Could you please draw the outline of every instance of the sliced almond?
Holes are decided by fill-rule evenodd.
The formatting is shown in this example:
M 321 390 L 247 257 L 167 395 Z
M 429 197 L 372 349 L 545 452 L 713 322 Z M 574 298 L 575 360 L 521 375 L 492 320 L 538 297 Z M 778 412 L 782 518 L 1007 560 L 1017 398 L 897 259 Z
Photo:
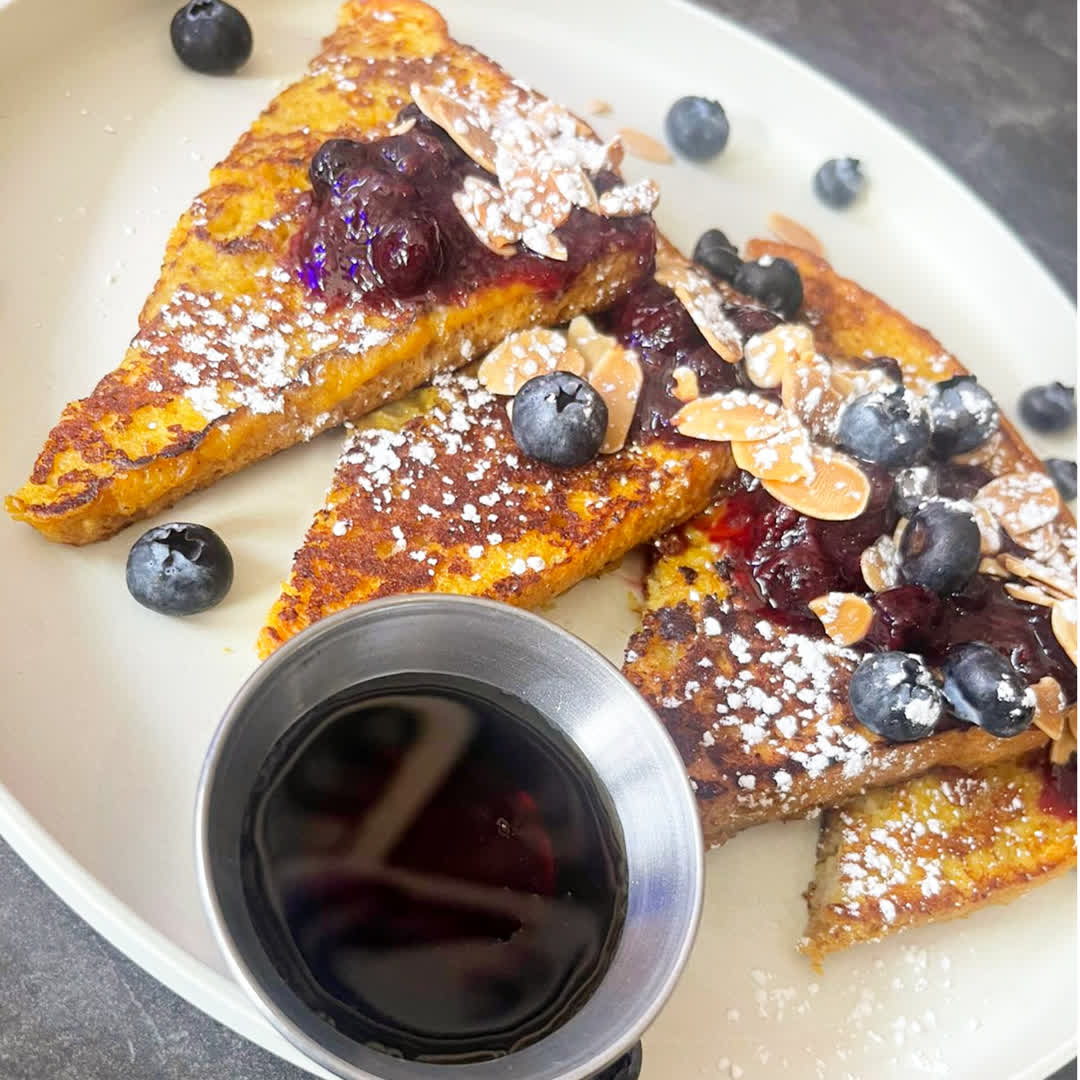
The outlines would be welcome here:
M 1074 703 L 1066 709 L 1065 718 L 1066 716 L 1066 725 L 1074 740 L 1077 738 L 1077 705 Z
M 587 141 L 596 141 L 595 135 L 591 128 L 564 106 L 548 98 L 540 97 L 532 99 L 534 103 L 528 109 L 527 116 L 530 123 L 547 136 L 568 136 Z
M 706 276 L 682 263 L 669 263 L 656 269 L 655 277 L 658 282 L 672 289 L 712 349 L 726 362 L 736 363 L 743 358 L 741 335 L 725 313 L 722 295 Z
M 591 115 L 605 115 L 611 113 L 612 107 L 610 103 L 602 99 L 595 98 L 588 100 L 583 110 Z
M 1071 599 L 1063 601 L 1054 602 L 1051 613 L 1051 625 L 1056 638 L 1075 666 L 1077 662 L 1077 624 L 1076 601 Z
M 1032 553 L 1035 558 L 1045 562 L 1050 560 L 1062 545 L 1063 538 L 1059 520 L 1030 531 L 1017 540 L 1018 544 Z
M 1032 471 L 1005 473 L 978 490 L 974 501 L 989 510 L 1009 535 L 1015 538 L 1020 537 L 1055 520 L 1062 510 L 1062 500 L 1052 480 L 1044 472 Z
M 594 173 L 607 171 L 619 173 L 625 154 L 625 150 L 622 140 L 616 135 L 607 143 L 602 146 L 589 166 Z
M 589 381 L 604 400 L 608 413 L 608 427 L 600 452 L 604 454 L 614 453 L 624 446 L 635 412 L 643 381 L 643 373 L 639 358 L 635 352 L 615 345 L 589 371 Z
M 633 156 L 655 163 L 670 163 L 673 159 L 671 154 L 665 145 L 652 137 L 636 129 L 630 128 L 621 128 L 618 134 L 624 146 Z
M 808 606 L 819 618 L 828 636 L 835 642 L 843 646 L 849 646 L 863 639 L 868 632 L 873 620 L 873 609 L 866 599 L 856 594 L 837 592 L 832 592 L 808 601 Z
M 446 132 L 453 141 L 475 162 L 488 172 L 495 173 L 496 143 L 489 132 L 463 103 L 444 91 L 437 88 L 413 83 L 410 90 L 413 99 L 422 113 Z
M 985 557 L 980 560 L 978 568 L 978 572 L 988 576 L 1004 579 L 1008 579 L 1011 575 L 1001 564 L 995 557 Z
M 782 242 L 801 248 L 819 257 L 823 257 L 825 253 L 823 246 L 816 235 L 796 221 L 780 213 L 772 212 L 767 219 L 767 228 Z
M 886 535 L 881 537 L 863 551 L 860 560 L 860 567 L 865 583 L 875 593 L 883 592 L 896 587 L 899 583 L 898 554 L 893 538 Z
M 1065 730 L 1066 724 L 1066 701 L 1060 685 L 1054 678 L 1047 676 L 1034 683 L 1031 688 L 1035 699 L 1035 711 L 1033 722 L 1052 739 L 1060 739 Z
M 1009 554 L 1003 554 L 999 560 L 1009 572 L 1019 579 L 1032 582 L 1065 596 L 1075 598 L 1076 594 L 1075 582 L 1055 573 L 1048 567 L 1032 559 L 1021 559 Z
M 1022 459 L 1017 444 L 1000 429 L 985 442 L 974 450 L 954 456 L 951 460 L 960 464 L 982 465 L 998 476 L 1014 471 Z
M 393 136 L 403 135 L 412 130 L 416 123 L 416 116 L 410 116 L 389 128 L 389 134 Z
M 752 337 L 744 345 L 744 361 L 747 374 L 751 382 L 762 388 L 774 388 L 780 386 L 787 366 L 792 363 L 813 361 L 814 355 L 813 333 L 804 324 L 789 324 L 781 323 L 770 330 Z
M 1006 592 L 1014 598 L 1023 602 L 1046 607 L 1053 607 L 1056 601 L 1042 589 L 1032 585 L 1023 585 L 1012 582 L 1006 582 L 1003 587 Z
M 792 410 L 817 438 L 830 439 L 834 434 L 846 396 L 837 389 L 831 365 L 822 357 L 800 351 L 788 356 L 781 383 L 781 397 L 786 407 Z
M 1050 743 L 1049 759 L 1052 764 L 1059 765 L 1066 765 L 1070 762 L 1072 755 L 1076 753 L 1077 744 L 1075 735 L 1064 733 L 1062 737 Z
M 455 206 L 474 235 L 490 250 L 504 257 L 512 256 L 522 232 L 519 224 L 513 220 L 500 189 L 492 183 L 474 176 L 467 176 L 464 181 L 463 190 L 451 196 Z
M 849 520 L 857 517 L 866 509 L 871 491 L 869 480 L 853 460 L 831 449 L 815 449 L 812 458 L 815 470 L 813 477 L 792 483 L 763 480 L 761 485 L 777 500 L 810 517 L 822 520 Z
M 782 409 L 775 403 L 755 394 L 737 390 L 699 398 L 684 405 L 673 417 L 672 424 L 684 435 L 693 438 L 724 442 L 761 440 L 777 434 L 785 428 L 785 419 Z
M 600 361 L 617 342 L 614 337 L 600 333 L 586 315 L 580 315 L 572 319 L 568 327 L 567 336 L 569 342 L 585 359 L 587 370 Z
M 699 386 L 697 373 L 693 369 L 683 366 L 678 366 L 673 370 L 672 375 L 674 382 L 673 396 L 678 400 L 684 403 L 695 400 L 700 396 Z
M 812 444 L 806 431 L 801 424 L 793 422 L 773 436 L 763 440 L 732 442 L 733 459 L 740 468 L 758 478 L 792 483 L 810 478 L 814 470 Z
M 892 538 L 898 549 L 902 541 L 901 540 L 908 523 L 908 518 L 902 516 L 896 523 Z
M 567 371 L 582 376 L 586 362 L 579 352 L 568 345 L 566 337 L 558 331 L 544 328 L 531 328 L 511 334 L 489 352 L 477 371 L 477 379 L 491 394 L 514 395 L 529 379 L 558 370 Z
M 540 226 L 535 226 L 525 230 L 521 236 L 522 243 L 530 250 L 545 257 L 560 261 L 567 261 L 568 253 L 566 247 L 550 229 Z
M 995 518 L 984 506 L 975 506 L 973 515 L 979 528 L 980 534 L 980 554 L 985 555 L 994 555 L 1000 551 L 1002 540 L 1001 531 Z
M 598 203 L 600 212 L 609 217 L 626 217 L 652 213 L 659 201 L 660 191 L 658 185 L 650 179 L 644 179 L 630 185 L 621 185 L 610 189 L 599 196 Z

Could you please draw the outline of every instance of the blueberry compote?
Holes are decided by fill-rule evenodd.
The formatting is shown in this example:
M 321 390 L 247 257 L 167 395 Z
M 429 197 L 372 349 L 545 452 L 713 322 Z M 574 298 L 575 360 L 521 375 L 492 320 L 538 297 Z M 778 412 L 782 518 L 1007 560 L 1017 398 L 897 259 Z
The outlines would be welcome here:
M 651 217 L 607 218 L 575 207 L 566 223 L 556 231 L 568 249 L 567 261 L 553 260 L 521 249 L 508 258 L 494 253 L 477 240 L 451 200 L 469 175 L 495 180 L 469 159 L 444 132 L 409 104 L 398 119 L 416 121 L 410 131 L 366 142 L 338 139 L 325 143 L 313 157 L 309 171 L 311 194 L 305 197 L 303 224 L 293 245 L 292 260 L 301 280 L 330 305 L 357 304 L 384 311 L 403 301 L 458 302 L 480 286 L 521 281 L 552 295 L 564 288 L 586 265 L 617 249 L 636 255 L 643 274 L 651 266 L 655 240 Z M 593 178 L 596 189 L 602 193 L 620 181 L 608 171 Z
M 554 736 L 524 704 L 471 681 L 423 675 L 382 680 L 328 700 L 303 719 L 273 748 L 252 796 L 245 823 L 245 892 L 260 937 L 279 973 L 305 1002 L 353 1040 L 408 1059 L 456 1063 L 494 1058 L 527 1045 L 560 1025 L 583 1004 L 605 971 L 621 931 L 625 902 L 625 862 L 620 828 L 590 768 L 572 745 Z

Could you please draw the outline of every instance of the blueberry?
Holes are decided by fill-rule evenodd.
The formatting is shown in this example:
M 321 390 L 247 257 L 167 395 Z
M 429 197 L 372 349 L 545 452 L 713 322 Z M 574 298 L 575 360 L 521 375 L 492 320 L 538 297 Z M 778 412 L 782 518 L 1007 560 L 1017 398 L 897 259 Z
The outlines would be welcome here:
M 1029 728 L 1035 712 L 1034 696 L 1018 672 L 1006 658 L 986 644 L 975 642 L 953 646 L 947 653 L 942 668 L 945 696 L 954 713 L 961 719 L 979 726 L 992 735 L 1002 738 L 1017 736 Z
M 854 399 L 846 405 L 840 415 L 836 438 L 838 445 L 860 459 L 892 470 L 912 465 L 928 447 L 931 433 L 930 423 L 924 402 L 909 391 L 899 387 L 889 392 L 875 390 Z
M 1035 430 L 1044 433 L 1061 432 L 1076 423 L 1075 387 L 1065 387 L 1060 381 L 1048 384 L 1034 387 L 1024 392 L 1019 401 L 1019 412 L 1024 421 Z
M 185 615 L 203 611 L 218 604 L 229 591 L 233 578 L 233 561 L 227 546 L 215 532 L 203 525 L 175 522 L 149 529 L 135 542 L 129 553 L 126 566 L 126 582 L 130 593 L 140 604 L 162 614 Z
M 439 228 L 435 217 L 419 212 L 405 215 L 380 227 L 372 241 L 371 250 L 372 263 L 388 290 L 398 299 L 417 295 L 442 269 L 442 251 Z
M 945 706 L 944 696 L 931 671 L 920 657 L 908 653 L 892 651 L 870 654 L 861 661 L 852 676 L 849 689 L 849 699 L 856 719 L 872 731 L 894 741 L 912 741 L 923 738 L 933 733 L 944 712 Z
M 1075 500 L 1077 493 L 1077 461 L 1058 458 L 1048 458 L 1043 463 L 1065 502 Z
M 199 72 L 211 74 L 226 74 L 234 72 L 248 60 L 252 50 L 252 33 L 248 21 L 240 11 L 223 0 L 190 0 L 174 14 L 170 27 L 171 42 L 177 55 L 185 65 Z
M 523 452 L 539 461 L 558 466 L 574 466 L 583 464 L 595 458 L 604 439 L 608 421 L 608 412 L 602 397 L 587 381 L 572 373 L 555 372 L 532 378 L 520 388 L 513 401 L 512 429 L 515 440 Z
M 309 179 L 314 189 L 332 188 L 343 173 L 362 164 L 366 157 L 367 149 L 366 144 L 348 139 L 338 138 L 325 141 L 313 156 L 309 168 Z
M 720 229 L 708 229 L 698 240 L 693 252 L 693 260 L 702 266 L 718 279 L 732 281 L 742 264 L 735 247 Z
M 931 446 L 937 457 L 946 458 L 973 450 L 985 443 L 998 428 L 999 416 L 997 406 L 989 392 L 971 375 L 958 375 L 932 385 L 927 394 L 927 400 L 932 426 Z
M 900 470 L 895 476 L 892 495 L 894 508 L 900 516 L 908 517 L 917 509 L 920 504 L 938 494 L 937 474 L 927 466 L 917 466 Z
M 757 262 L 743 262 L 732 281 L 737 290 L 758 300 L 785 319 L 790 318 L 801 306 L 803 299 L 802 281 L 797 268 L 787 259 L 763 255 Z
M 816 195 L 827 205 L 836 209 L 844 209 L 852 204 L 865 182 L 858 160 L 850 157 L 829 159 L 814 173 L 813 188 Z
M 920 585 L 942 595 L 961 590 L 976 571 L 980 560 L 981 533 L 971 510 L 966 504 L 942 499 L 932 499 L 919 506 L 910 517 L 899 541 L 899 570 L 901 578 L 908 584 Z
M 665 124 L 667 136 L 673 147 L 687 158 L 696 161 L 706 161 L 714 157 L 724 149 L 728 139 L 730 127 L 724 109 L 718 102 L 698 96 L 687 96 L 677 100 L 668 111 Z

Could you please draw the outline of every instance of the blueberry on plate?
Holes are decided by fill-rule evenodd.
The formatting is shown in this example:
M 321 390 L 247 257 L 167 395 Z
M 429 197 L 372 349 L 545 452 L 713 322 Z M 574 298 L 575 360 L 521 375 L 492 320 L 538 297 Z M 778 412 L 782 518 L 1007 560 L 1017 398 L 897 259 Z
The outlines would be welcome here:
M 892 494 L 893 506 L 900 516 L 909 517 L 922 503 L 938 494 L 937 472 L 926 466 L 915 466 L 901 470 L 895 475 Z
M 998 428 L 999 414 L 997 406 L 989 392 L 971 375 L 958 375 L 932 385 L 926 396 L 932 425 L 931 447 L 939 458 L 946 458 L 973 450 L 985 443 Z
M 1042 433 L 1060 432 L 1075 424 L 1076 420 L 1075 388 L 1066 386 L 1059 382 L 1054 382 L 1049 384 L 1033 387 L 1024 392 L 1019 401 L 1019 411 L 1022 418 L 1031 428 Z
M 733 280 L 734 287 L 739 291 L 759 301 L 786 320 L 796 313 L 803 301 L 803 286 L 798 270 L 790 261 L 779 257 L 763 256 L 755 262 L 742 262 Z
M 933 733 L 945 710 L 944 696 L 931 671 L 920 657 L 908 653 L 891 651 L 866 655 L 852 674 L 849 690 L 849 699 L 856 719 L 871 731 L 895 741 L 915 741 Z
M 693 252 L 693 260 L 707 270 L 718 279 L 732 281 L 742 264 L 735 247 L 720 229 L 708 229 L 698 240 Z
M 129 592 L 142 605 L 162 614 L 179 615 L 193 614 L 215 606 L 227 595 L 233 581 L 233 561 L 228 548 L 220 537 L 208 527 L 192 523 L 176 522 L 151 528 L 132 545 L 126 564 L 126 581 Z
M 865 180 L 858 160 L 850 157 L 830 159 L 820 166 L 813 177 L 813 191 L 827 205 L 836 209 L 844 209 L 851 205 L 864 185 Z
M 608 411 L 602 397 L 587 381 L 572 373 L 558 371 L 532 378 L 519 389 L 513 400 L 512 431 L 517 445 L 528 456 L 549 464 L 564 467 L 581 465 L 596 457 L 604 440 L 608 422 Z
M 1063 499 L 1067 501 L 1075 500 L 1077 493 L 1077 462 L 1072 460 L 1057 458 L 1048 458 L 1043 462 L 1046 468 Z
M 249 23 L 241 12 L 223 0 L 190 0 L 174 14 L 170 28 L 170 34 L 174 51 L 185 65 L 201 73 L 214 74 L 226 74 L 234 72 L 246 62 L 251 55 L 253 40 Z
M 899 541 L 899 574 L 904 583 L 919 585 L 943 595 L 961 590 L 976 571 L 980 562 L 981 534 L 970 505 L 936 498 L 923 503 L 911 515 Z
M 706 161 L 716 156 L 725 148 L 729 136 L 730 128 L 725 111 L 718 102 L 698 96 L 687 96 L 677 100 L 668 111 L 665 123 L 667 137 L 674 148 L 681 154 L 694 161 Z
M 1011 663 L 994 649 L 983 643 L 973 642 L 953 646 L 946 655 L 942 668 L 945 696 L 952 710 L 959 718 L 982 728 L 990 734 L 1000 738 L 1014 737 L 1027 730 L 1033 720 L 1035 709 L 1034 695 Z
M 836 438 L 837 444 L 859 459 L 891 469 L 896 469 L 912 465 L 926 450 L 931 436 L 930 420 L 923 400 L 900 386 L 889 392 L 875 390 L 854 399 L 846 405 L 840 415 Z

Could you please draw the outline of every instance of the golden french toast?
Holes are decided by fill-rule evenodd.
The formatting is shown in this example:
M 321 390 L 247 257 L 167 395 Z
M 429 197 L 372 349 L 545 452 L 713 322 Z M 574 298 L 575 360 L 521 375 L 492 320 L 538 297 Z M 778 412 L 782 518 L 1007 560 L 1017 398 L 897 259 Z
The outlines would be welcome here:
M 904 528 L 894 504 L 892 474 L 816 448 L 817 472 L 797 481 L 799 458 L 784 441 L 790 431 L 834 432 L 840 404 L 896 372 L 889 356 L 900 365 L 905 385 L 919 391 L 964 369 L 931 335 L 809 253 L 793 247 L 757 241 L 748 254 L 789 259 L 800 271 L 805 297 L 796 322 L 778 329 L 767 349 L 746 343 L 747 372 L 781 391 L 781 401 L 764 401 L 750 419 L 790 423 L 774 437 L 738 428 L 732 450 L 741 470 L 704 514 L 657 542 L 640 630 L 629 641 L 623 671 L 656 708 L 681 752 L 696 791 L 707 843 L 715 844 L 747 826 L 843 803 L 866 788 L 890 785 L 943 765 L 972 770 L 1034 750 L 1048 740 L 1038 725 L 1001 739 L 950 716 L 912 741 L 897 741 L 859 724 L 848 701 L 852 674 L 868 649 L 927 654 L 933 667 L 953 642 L 984 641 L 1012 657 L 1027 684 L 1056 679 L 1067 703 L 1075 699 L 1075 527 L 1041 466 L 1006 421 L 979 449 L 934 464 L 941 497 L 973 500 L 981 517 L 974 553 L 979 568 L 959 592 L 942 594 L 897 579 L 897 536 Z M 854 489 L 862 507 L 849 512 L 842 503 Z M 719 420 L 732 430 L 731 412 Z
M 350 0 L 305 76 L 278 95 L 210 175 L 210 185 L 184 213 L 168 241 L 161 274 L 140 315 L 138 331 L 122 363 L 82 399 L 71 403 L 48 436 L 25 485 L 7 499 L 8 512 L 52 540 L 78 544 L 100 539 L 237 469 L 373 408 L 482 352 L 516 328 L 561 321 L 623 295 L 651 264 L 655 237 L 649 213 L 656 189 L 618 187 L 618 148 L 603 147 L 583 122 L 515 82 L 492 61 L 451 39 L 440 14 L 417 0 Z M 561 152 L 560 188 L 534 215 L 523 207 L 529 194 L 554 179 L 529 170 L 553 140 Z M 493 184 L 492 171 L 512 178 L 515 202 Z M 424 105 L 406 109 L 415 91 Z
M 667 393 L 673 368 L 694 363 L 725 376 L 729 366 L 719 359 L 670 289 L 650 280 L 598 319 L 597 340 L 608 341 L 614 355 L 634 350 L 645 376 L 630 409 L 635 418 L 622 447 L 574 468 L 560 468 L 528 457 L 515 442 L 505 396 L 482 385 L 485 365 L 437 378 L 435 384 L 373 414 L 346 440 L 324 507 L 318 511 L 257 644 L 263 657 L 314 621 L 349 606 L 390 594 L 431 591 L 481 596 L 530 607 L 544 603 L 666 529 L 698 512 L 733 466 L 726 446 L 672 437 L 661 421 L 680 404 Z M 663 248 L 667 265 L 682 264 L 672 249 Z
M 823 815 L 815 874 L 807 894 L 809 917 L 800 948 L 819 968 L 826 954 L 863 942 L 871 942 L 912 927 L 965 916 L 988 904 L 1004 903 L 1076 866 L 1075 770 L 1053 774 L 1042 753 L 1032 757 L 988 766 L 971 773 L 942 768 L 893 787 L 869 792 Z M 1072 787 L 1059 791 L 1059 782 Z

